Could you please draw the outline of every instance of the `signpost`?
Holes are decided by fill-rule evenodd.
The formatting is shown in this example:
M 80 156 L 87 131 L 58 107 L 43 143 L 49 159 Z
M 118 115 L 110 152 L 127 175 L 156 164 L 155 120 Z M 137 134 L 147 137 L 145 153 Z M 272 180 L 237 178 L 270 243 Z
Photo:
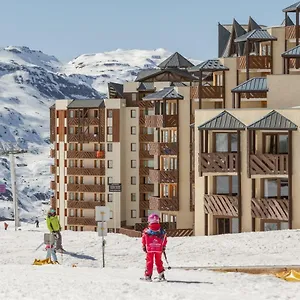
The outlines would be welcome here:
M 120 183 L 112 183 L 110 184 L 109 185 L 109 192 L 121 192 L 122 190 L 122 184 Z M 116 205 L 116 201 L 115 196 L 113 200 L 114 208 L 114 233 L 118 232 L 117 231 L 116 226 L 117 228 L 117 218 Z
M 105 266 L 105 241 L 104 236 L 107 236 L 107 222 L 109 218 L 109 208 L 105 206 L 97 206 L 95 209 L 95 219 L 97 223 L 97 227 L 98 235 L 102 237 L 102 251 L 103 269 Z

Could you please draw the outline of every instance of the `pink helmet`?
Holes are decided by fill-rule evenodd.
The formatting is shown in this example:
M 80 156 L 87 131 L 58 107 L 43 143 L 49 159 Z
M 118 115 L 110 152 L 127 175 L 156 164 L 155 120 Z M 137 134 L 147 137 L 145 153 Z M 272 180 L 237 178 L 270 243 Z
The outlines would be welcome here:
M 148 223 L 151 224 L 155 223 L 159 223 L 159 219 L 160 219 L 158 215 L 154 213 L 148 216 Z

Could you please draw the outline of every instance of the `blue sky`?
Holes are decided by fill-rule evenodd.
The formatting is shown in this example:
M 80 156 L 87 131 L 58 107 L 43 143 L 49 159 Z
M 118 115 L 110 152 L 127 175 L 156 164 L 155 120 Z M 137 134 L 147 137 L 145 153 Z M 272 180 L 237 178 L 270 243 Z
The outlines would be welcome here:
M 284 18 L 283 8 L 293 4 L 297 0 L 253 0 L 249 1 L 235 0 L 217 0 L 213 1 L 193 0 L 154 0 L 148 1 L 138 0 L 14 0 L 1 0 L 0 36 L 1 46 L 14 45 L 24 45 L 54 55 L 62 61 L 67 61 L 81 54 L 107 51 L 119 48 L 126 49 L 147 49 L 164 48 L 173 52 L 178 51 L 187 57 L 201 60 L 217 57 L 217 23 L 231 23 L 234 17 L 241 23 L 247 22 L 250 14 L 259 24 L 274 25 L 281 23 Z

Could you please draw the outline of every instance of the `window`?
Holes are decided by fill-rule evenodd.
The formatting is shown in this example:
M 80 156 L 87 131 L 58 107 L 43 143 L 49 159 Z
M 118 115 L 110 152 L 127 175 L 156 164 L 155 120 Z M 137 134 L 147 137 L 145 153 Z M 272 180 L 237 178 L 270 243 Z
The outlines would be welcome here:
M 136 152 L 136 143 L 131 143 L 131 150 L 132 152 Z
M 113 202 L 113 194 L 108 194 L 108 202 Z
M 98 110 L 94 110 L 94 118 L 98 118 Z
M 132 93 L 132 101 L 136 101 L 137 99 L 137 94 L 136 93 Z
M 107 150 L 108 152 L 112 152 L 113 150 L 113 144 L 112 143 L 108 143 L 107 146 Z
M 113 211 L 110 211 L 109 215 L 110 219 L 113 219 Z
M 69 134 L 74 134 L 75 132 L 75 131 L 74 127 L 69 127 Z
M 136 168 L 136 160 L 131 160 L 131 168 Z
M 215 176 L 215 186 L 216 194 L 221 195 L 229 195 L 234 196 L 238 194 L 238 177 L 236 176 Z
M 136 178 L 137 177 L 133 176 L 131 178 L 131 185 L 136 185 Z
M 108 135 L 112 135 L 113 130 L 112 132 L 112 126 L 108 126 L 107 129 L 107 133 Z
M 136 193 L 131 193 L 131 201 L 134 202 L 136 201 Z
M 131 110 L 131 118 L 136 118 L 136 110 Z
M 74 110 L 70 110 L 69 112 L 69 116 L 70 118 L 74 118 Z
M 113 183 L 113 177 L 108 177 L 107 179 L 108 185 Z
M 235 133 L 215 133 L 215 151 L 218 152 L 237 152 L 237 134 Z
M 131 210 L 131 218 L 136 218 L 137 216 L 136 210 Z
M 289 194 L 288 193 L 288 179 L 286 178 L 281 178 L 283 179 L 276 178 L 278 179 L 264 179 L 264 188 L 263 196 L 264 198 L 283 199 L 288 199 Z
M 107 163 L 107 167 L 110 169 L 114 168 L 113 167 L 113 161 L 112 160 L 108 160 Z
M 112 118 L 113 114 L 113 111 L 112 110 L 108 110 L 107 112 L 107 116 L 108 118 Z
M 288 154 L 288 135 L 286 134 L 264 134 L 264 153 L 273 154 Z
M 136 126 L 131 126 L 131 135 L 136 135 Z

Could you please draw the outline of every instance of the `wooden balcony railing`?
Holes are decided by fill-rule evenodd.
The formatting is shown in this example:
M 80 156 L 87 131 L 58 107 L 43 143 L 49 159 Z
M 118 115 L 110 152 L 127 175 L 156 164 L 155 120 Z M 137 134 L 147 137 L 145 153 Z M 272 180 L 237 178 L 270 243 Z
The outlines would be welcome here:
M 141 101 L 143 100 L 139 101 L 139 108 L 154 108 L 154 103 L 151 103 L 151 101 Z
M 51 158 L 55 158 L 55 150 L 54 149 L 50 149 L 50 156 Z
M 206 195 L 208 194 L 204 195 L 204 205 L 205 213 L 214 215 L 219 216 L 224 216 L 237 217 L 238 215 L 238 198 L 236 197 L 224 195 Z
M 67 217 L 67 225 L 87 226 L 97 226 L 97 221 L 96 223 L 95 218 L 87 217 Z
M 141 165 L 140 166 L 139 171 L 139 175 L 142 176 L 148 176 L 149 174 L 150 167 L 149 169 L 149 167 L 145 167 Z
M 285 36 L 286 40 L 295 39 L 296 37 L 296 30 L 298 30 L 299 31 L 299 35 L 300 37 L 300 25 L 297 29 L 297 26 L 295 25 L 291 26 L 286 26 L 285 29 Z
M 150 154 L 149 150 L 140 149 L 139 152 L 139 157 L 142 158 L 151 158 L 154 156 Z
M 202 86 L 201 91 L 201 98 L 204 99 L 222 99 L 224 96 L 224 90 L 223 86 Z M 190 93 L 191 95 L 191 99 L 197 99 L 199 98 L 199 94 L 198 90 L 199 86 L 192 86 L 191 89 Z
M 254 199 L 253 197 L 251 204 L 251 208 L 252 216 L 253 218 L 270 219 L 275 220 L 288 221 L 289 217 L 289 200 L 269 199 Z
M 105 201 L 84 201 L 68 200 L 67 203 L 67 208 L 74 209 L 72 208 L 79 209 L 95 209 L 96 206 L 105 206 Z
M 152 155 L 176 155 L 178 154 L 177 143 L 149 143 L 149 153 Z
M 139 186 L 141 194 L 142 193 L 149 193 L 154 192 L 154 185 L 152 184 L 140 184 Z
M 75 126 L 79 125 L 84 126 L 94 125 L 95 126 L 100 125 L 100 118 L 86 117 L 84 118 L 68 118 L 68 122 L 67 122 L 69 126 Z
M 56 173 L 56 168 L 58 168 L 54 165 L 51 165 L 50 168 L 50 173 L 55 175 Z
M 105 191 L 105 185 L 101 185 L 99 184 L 95 185 L 79 184 L 73 184 L 69 183 L 68 185 L 67 183 L 67 191 L 70 192 L 83 192 L 100 193 L 104 193 Z
M 166 116 L 160 115 L 148 115 L 146 116 L 145 117 L 145 126 L 148 127 L 154 128 L 173 127 L 177 127 L 178 125 L 177 119 L 177 115 L 164 115 Z
M 169 198 L 150 197 L 149 198 L 149 208 L 150 210 L 167 211 L 179 211 L 179 201 L 177 197 Z
M 105 142 L 105 137 L 104 133 L 93 134 L 91 133 L 83 133 L 79 134 L 68 134 L 67 137 L 67 141 L 70 142 L 88 143 L 91 142 L 95 143 L 100 142 Z
M 105 157 L 105 151 L 67 151 L 67 158 L 74 159 L 86 158 L 87 159 L 95 159 L 99 158 L 104 159 Z M 97 154 L 100 152 L 100 155 Z
M 140 133 L 139 137 L 139 141 L 142 142 L 153 142 L 154 140 L 154 134 L 150 134 Z
M 94 176 L 104 176 L 105 174 L 105 167 L 95 168 L 82 168 L 74 167 L 70 167 L 68 168 L 67 169 L 67 175 L 73 175 Z
M 271 69 L 272 61 L 272 57 L 270 56 L 257 56 L 251 55 L 253 56 L 249 56 L 249 61 L 248 65 L 249 69 Z M 243 70 L 247 68 L 246 61 L 246 56 L 242 56 L 238 57 L 238 68 L 239 70 Z
M 139 208 L 142 210 L 148 210 L 149 208 L 149 200 L 140 200 L 139 204 Z
M 50 184 L 50 189 L 55 190 L 56 190 L 56 182 L 55 181 L 51 181 Z
M 253 175 L 284 175 L 288 174 L 288 155 L 286 154 L 254 154 L 250 155 L 250 174 Z
M 161 170 L 157 170 L 151 169 L 149 172 L 149 178 L 152 183 L 177 183 L 178 181 L 178 174 L 177 170 L 171 170 L 167 171 Z
M 238 164 L 238 154 L 236 153 L 231 153 L 219 152 L 217 153 L 199 153 L 198 159 L 199 161 L 199 170 L 202 172 L 211 172 L 224 173 L 237 172 Z

